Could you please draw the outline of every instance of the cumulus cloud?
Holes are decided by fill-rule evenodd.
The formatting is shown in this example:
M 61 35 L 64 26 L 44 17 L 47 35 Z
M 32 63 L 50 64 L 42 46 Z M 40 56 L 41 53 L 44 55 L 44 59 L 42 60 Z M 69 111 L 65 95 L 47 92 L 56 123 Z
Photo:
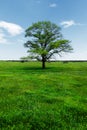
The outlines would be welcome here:
M 74 25 L 79 26 L 83 25 L 84 24 L 77 23 L 73 20 L 68 20 L 70 21 L 64 21 L 60 23 L 64 28 L 67 28 L 71 26 L 76 26 Z
M 48 5 L 50 6 L 48 7 L 54 8 L 58 5 L 56 3 L 52 3 Z
M 0 29 L 3 29 L 7 31 L 10 35 L 15 36 L 21 34 L 23 32 L 23 28 L 21 26 L 16 24 L 3 21 L 0 21 Z
M 21 26 L 14 23 L 10 23 L 5 21 L 0 21 L 0 44 L 7 44 L 18 43 L 17 40 L 22 38 L 22 35 L 20 34 L 23 34 L 24 30 Z

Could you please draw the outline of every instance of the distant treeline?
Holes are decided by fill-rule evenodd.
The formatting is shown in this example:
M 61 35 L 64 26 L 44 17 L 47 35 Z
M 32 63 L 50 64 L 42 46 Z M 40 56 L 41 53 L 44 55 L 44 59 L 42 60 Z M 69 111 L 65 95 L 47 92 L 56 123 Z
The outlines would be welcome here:
M 87 62 L 87 60 L 51 60 L 46 62 L 61 62 L 65 63 L 72 62 Z M 21 63 L 26 62 L 37 62 L 37 60 L 0 60 L 0 62 L 23 62 Z

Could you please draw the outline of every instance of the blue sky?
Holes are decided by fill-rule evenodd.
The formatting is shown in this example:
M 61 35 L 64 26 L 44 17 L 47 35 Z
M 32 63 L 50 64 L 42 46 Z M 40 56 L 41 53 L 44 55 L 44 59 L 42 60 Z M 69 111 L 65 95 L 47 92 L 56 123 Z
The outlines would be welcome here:
M 65 38 L 71 41 L 72 41 L 71 44 L 73 48 L 74 48 L 73 53 L 68 54 L 64 54 L 60 59 L 60 57 L 56 57 L 57 59 L 61 60 L 87 60 L 87 0 L 0 0 L 0 59 L 19 59 L 20 57 L 27 56 L 27 48 L 24 48 L 23 44 L 27 41 L 26 40 L 24 36 L 25 34 L 25 29 L 27 29 L 33 23 L 40 21 L 46 21 L 50 20 L 51 22 L 55 23 L 59 26 L 60 26 L 62 30 L 61 31 L 64 37 Z

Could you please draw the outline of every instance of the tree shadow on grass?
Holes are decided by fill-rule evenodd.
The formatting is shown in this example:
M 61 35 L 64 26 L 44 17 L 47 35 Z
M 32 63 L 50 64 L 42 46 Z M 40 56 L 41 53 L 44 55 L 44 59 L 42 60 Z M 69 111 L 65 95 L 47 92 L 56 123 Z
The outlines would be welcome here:
M 71 69 L 70 68 L 58 67 L 50 66 L 52 67 L 47 67 L 44 69 L 40 68 L 42 67 L 35 66 L 31 67 L 33 66 L 25 67 L 27 66 L 20 68 L 24 71 L 28 71 L 32 72 L 30 71 L 35 72 L 62 72 L 71 71 Z
M 58 63 L 55 64 L 55 63 L 50 64 L 52 63 L 49 64 L 49 63 L 46 64 L 46 68 L 44 69 L 42 68 L 41 63 L 37 62 L 39 63 L 35 62 L 31 63 L 33 62 L 29 63 L 31 64 L 23 64 L 23 66 L 21 66 L 20 70 L 30 72 L 35 72 L 33 73 L 39 72 L 43 72 L 41 73 L 46 72 L 55 72 L 53 73 L 60 72 L 69 72 L 76 71 L 76 68 L 74 68 L 66 64 Z

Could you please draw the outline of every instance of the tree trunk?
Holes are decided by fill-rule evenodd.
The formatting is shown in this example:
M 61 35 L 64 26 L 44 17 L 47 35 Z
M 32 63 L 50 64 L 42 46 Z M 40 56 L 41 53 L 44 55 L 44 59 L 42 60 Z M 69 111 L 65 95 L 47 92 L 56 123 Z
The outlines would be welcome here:
M 43 56 L 42 61 L 42 69 L 45 69 L 45 58 Z
M 42 69 L 45 69 L 45 61 L 42 61 Z

